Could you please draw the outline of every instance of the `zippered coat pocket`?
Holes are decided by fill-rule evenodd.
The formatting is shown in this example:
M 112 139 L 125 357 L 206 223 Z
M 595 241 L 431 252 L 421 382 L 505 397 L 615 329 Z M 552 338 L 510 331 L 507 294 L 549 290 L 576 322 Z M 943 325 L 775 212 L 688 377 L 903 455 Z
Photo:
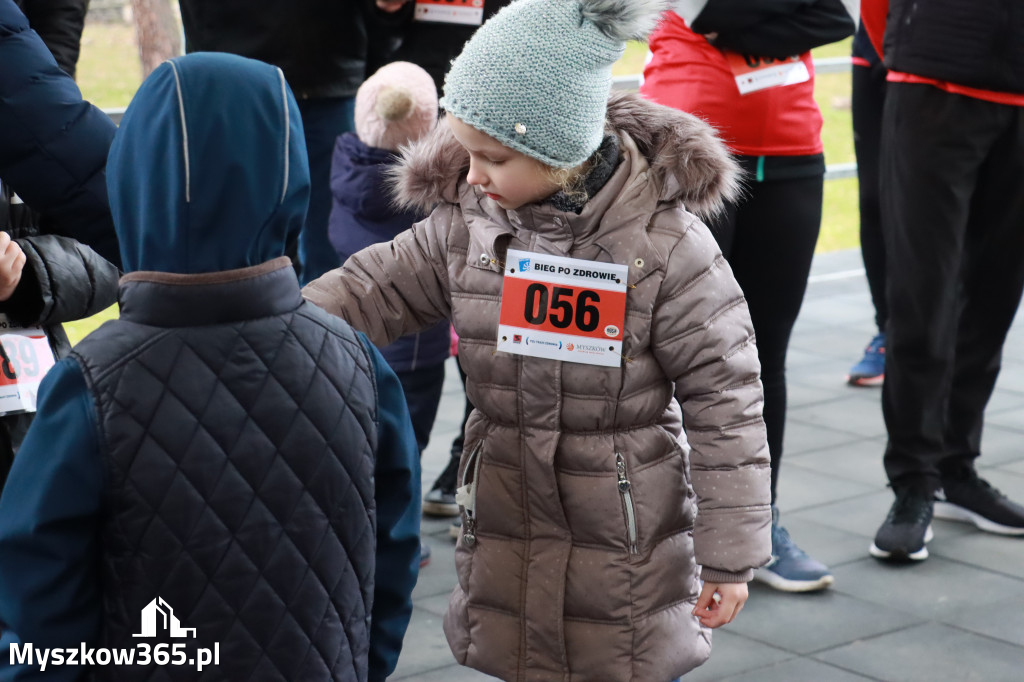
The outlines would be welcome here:
M 469 456 L 456 492 L 456 502 L 463 510 L 463 523 L 462 536 L 463 544 L 467 547 L 473 547 L 476 543 L 476 506 L 480 463 L 482 459 L 482 441 L 474 447 Z
M 631 555 L 639 554 L 638 547 L 638 530 L 634 495 L 623 455 L 616 452 L 616 466 L 617 488 L 622 499 L 625 519 L 628 550 Z

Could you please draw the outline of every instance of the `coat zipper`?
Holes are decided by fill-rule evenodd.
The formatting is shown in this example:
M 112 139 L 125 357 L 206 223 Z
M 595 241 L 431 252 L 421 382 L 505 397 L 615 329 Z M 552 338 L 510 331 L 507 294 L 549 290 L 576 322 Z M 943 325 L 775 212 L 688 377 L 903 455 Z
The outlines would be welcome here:
M 624 458 L 620 453 L 616 453 L 617 487 L 623 499 L 625 511 L 629 549 L 629 554 L 638 554 L 637 539 L 637 528 L 635 508 L 630 482 L 628 478 Z
M 481 460 L 480 453 L 482 441 L 475 446 L 470 455 L 463 473 L 461 483 L 456 492 L 456 503 L 463 507 L 464 515 L 462 538 L 465 546 L 472 547 L 476 544 L 476 520 L 475 511 L 479 470 Z

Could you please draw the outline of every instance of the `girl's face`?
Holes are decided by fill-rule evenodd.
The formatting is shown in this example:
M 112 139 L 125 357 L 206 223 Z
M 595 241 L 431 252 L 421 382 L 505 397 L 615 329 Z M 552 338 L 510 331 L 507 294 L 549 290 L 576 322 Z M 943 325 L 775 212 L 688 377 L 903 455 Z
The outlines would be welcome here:
M 559 186 L 552 178 L 547 166 L 533 158 L 504 145 L 492 137 L 448 114 L 447 119 L 456 138 L 470 155 L 470 167 L 466 182 L 477 187 L 504 209 L 513 210 L 526 204 L 538 202 L 550 196 L 559 190 Z

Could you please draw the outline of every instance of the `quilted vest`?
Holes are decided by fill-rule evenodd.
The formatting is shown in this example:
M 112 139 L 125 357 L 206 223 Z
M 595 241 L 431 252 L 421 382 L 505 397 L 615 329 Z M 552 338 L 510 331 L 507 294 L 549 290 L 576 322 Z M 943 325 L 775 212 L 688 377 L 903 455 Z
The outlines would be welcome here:
M 73 354 L 82 367 L 95 404 L 107 481 L 101 537 L 103 613 L 101 647 L 137 647 L 140 643 L 182 645 L 188 659 L 203 647 L 217 652 L 219 663 L 198 674 L 192 665 L 94 666 L 95 679 L 312 680 L 366 680 L 376 533 L 373 477 L 376 443 L 376 395 L 370 360 L 355 333 L 344 323 L 302 301 L 295 275 L 284 258 L 260 266 L 202 276 L 136 272 L 121 279 L 121 319 L 107 324 L 77 346 Z M 154 608 L 186 634 L 173 638 L 159 626 L 156 637 L 141 638 Z

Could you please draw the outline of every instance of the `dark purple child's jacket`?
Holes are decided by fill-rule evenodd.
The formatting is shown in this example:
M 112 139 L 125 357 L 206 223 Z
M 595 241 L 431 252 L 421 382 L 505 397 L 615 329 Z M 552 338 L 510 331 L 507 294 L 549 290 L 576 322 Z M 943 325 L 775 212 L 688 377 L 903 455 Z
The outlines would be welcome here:
M 388 241 L 426 216 L 414 212 L 406 212 L 395 209 L 391 203 L 391 195 L 384 182 L 385 173 L 397 160 L 397 156 L 389 150 L 367 146 L 353 133 L 345 133 L 337 138 L 332 161 L 331 176 L 332 207 L 329 222 L 329 238 L 343 264 L 351 255 L 373 244 Z M 448 321 L 443 321 L 418 333 L 404 336 L 380 351 L 394 371 L 401 372 L 443 363 L 449 355 L 450 335 Z

